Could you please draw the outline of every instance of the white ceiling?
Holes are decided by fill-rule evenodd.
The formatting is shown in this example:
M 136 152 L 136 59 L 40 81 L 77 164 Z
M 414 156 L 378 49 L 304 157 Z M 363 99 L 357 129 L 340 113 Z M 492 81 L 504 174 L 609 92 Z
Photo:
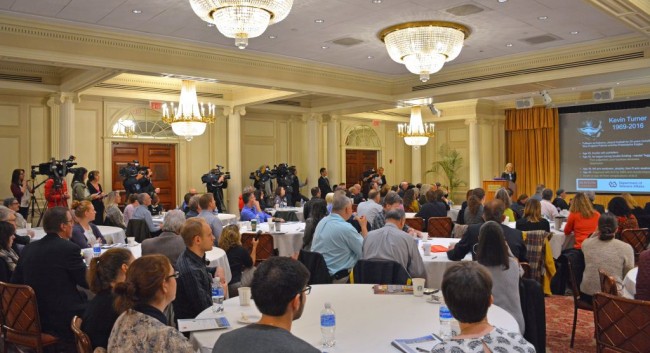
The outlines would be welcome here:
M 495 0 L 384 0 L 378 5 L 369 0 L 294 0 L 293 8 L 285 20 L 269 27 L 261 37 L 252 39 L 246 51 L 266 53 L 388 75 L 407 74 L 405 67 L 390 60 L 382 42 L 377 37 L 377 33 L 385 27 L 402 22 L 420 20 L 447 20 L 466 24 L 472 31 L 461 54 L 451 65 L 576 44 L 635 32 L 631 28 L 583 0 L 510 0 L 502 4 Z M 20 16 L 37 17 L 48 21 L 70 23 L 77 25 L 169 38 L 236 50 L 233 39 L 226 38 L 215 29 L 209 27 L 193 13 L 187 0 L 0 0 L 0 12 Z M 485 11 L 467 16 L 455 16 L 445 11 L 450 8 L 469 4 L 477 6 Z M 522 39 L 542 35 L 552 35 L 558 37 L 556 41 L 535 45 L 527 44 Z M 346 37 L 361 39 L 363 43 L 350 47 L 335 45 L 331 41 Z M 323 19 L 324 23 L 315 23 L 315 19 Z M 141 14 L 134 14 L 132 10 L 141 10 Z M 548 16 L 547 20 L 540 20 L 539 16 Z M 270 40 L 270 34 L 277 37 Z

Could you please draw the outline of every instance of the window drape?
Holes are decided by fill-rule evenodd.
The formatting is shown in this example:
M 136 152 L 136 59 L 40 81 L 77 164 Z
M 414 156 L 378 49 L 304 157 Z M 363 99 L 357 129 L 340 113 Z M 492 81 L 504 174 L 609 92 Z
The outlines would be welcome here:
M 537 184 L 543 184 L 548 188 L 555 190 L 559 185 L 560 148 L 559 143 L 559 118 L 557 108 L 547 109 L 543 107 L 536 107 L 522 110 L 510 109 L 505 111 L 506 158 L 508 162 L 512 163 L 517 174 L 517 195 L 524 193 L 530 195 L 534 194 Z

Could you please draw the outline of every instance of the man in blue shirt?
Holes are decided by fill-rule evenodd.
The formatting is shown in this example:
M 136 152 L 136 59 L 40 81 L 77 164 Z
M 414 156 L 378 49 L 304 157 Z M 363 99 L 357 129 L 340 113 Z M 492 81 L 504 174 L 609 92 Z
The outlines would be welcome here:
M 250 221 L 253 219 L 258 218 L 260 222 L 266 222 L 269 220 L 272 222 L 283 222 L 284 220 L 280 218 L 276 218 L 272 217 L 261 210 L 257 210 L 256 204 L 256 200 L 255 196 L 253 192 L 246 192 L 242 194 L 242 199 L 244 203 L 244 206 L 241 211 L 240 221 Z
M 353 215 L 351 200 L 347 197 L 344 192 L 336 191 L 332 205 L 332 213 L 328 216 L 322 219 L 317 225 L 311 250 L 322 254 L 327 265 L 329 273 L 332 277 L 334 283 L 347 283 L 349 276 L 349 272 L 363 255 L 362 248 L 363 240 L 367 233 L 367 221 L 365 216 L 358 217 L 357 219 L 361 227 L 361 235 L 356 231 L 352 225 L 345 221 Z

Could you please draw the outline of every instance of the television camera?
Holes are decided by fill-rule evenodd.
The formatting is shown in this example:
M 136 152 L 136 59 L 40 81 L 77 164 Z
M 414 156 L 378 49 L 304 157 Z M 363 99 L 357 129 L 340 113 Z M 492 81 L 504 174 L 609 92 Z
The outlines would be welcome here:
M 126 179 L 127 178 L 136 177 L 138 173 L 145 177 L 149 174 L 149 167 L 140 165 L 138 160 L 133 160 L 133 162 L 128 162 L 127 165 L 119 170 L 119 175 Z
M 78 164 L 73 161 L 77 158 L 71 155 L 68 159 L 57 160 L 53 158 L 48 162 L 38 164 L 31 166 L 31 178 L 34 179 L 38 175 L 45 175 L 54 180 L 54 188 L 57 189 L 61 187 L 63 179 L 68 173 L 75 173 L 76 169 L 72 167 Z
M 211 170 L 207 173 L 205 174 L 201 177 L 201 181 L 206 184 L 214 186 L 214 185 L 218 184 L 218 180 L 223 176 L 224 176 L 224 180 L 228 180 L 231 178 L 230 173 L 231 172 L 225 172 L 223 171 L 224 167 L 220 165 L 216 165 L 216 168 Z

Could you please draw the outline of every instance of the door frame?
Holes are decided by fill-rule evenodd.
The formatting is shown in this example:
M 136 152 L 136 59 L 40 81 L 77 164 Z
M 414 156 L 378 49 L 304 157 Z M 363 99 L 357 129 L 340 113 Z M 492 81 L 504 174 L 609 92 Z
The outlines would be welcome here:
M 347 150 L 357 150 L 376 151 L 377 153 L 377 167 L 381 166 L 382 154 L 382 147 L 363 147 L 349 146 L 345 146 L 341 150 L 341 159 L 342 163 L 341 168 L 341 180 L 346 182 L 347 178 Z

